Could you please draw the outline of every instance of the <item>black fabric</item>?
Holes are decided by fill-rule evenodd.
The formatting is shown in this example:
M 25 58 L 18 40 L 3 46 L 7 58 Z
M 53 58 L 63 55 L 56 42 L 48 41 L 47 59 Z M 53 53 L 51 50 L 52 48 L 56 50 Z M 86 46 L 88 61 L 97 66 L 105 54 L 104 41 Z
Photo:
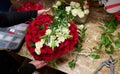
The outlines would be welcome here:
M 31 73 L 35 70 L 35 66 L 33 64 L 30 64 L 26 65 L 26 66 L 21 68 L 18 70 L 18 74 L 33 74 Z
M 11 4 L 10 0 L 0 0 L 0 11 L 3 12 L 8 12 L 11 5 Z
M 11 57 L 13 56 L 9 55 L 6 51 L 0 51 L 0 74 L 9 74 L 9 73 L 13 74 L 17 73 L 17 69 L 19 68 L 20 64 L 21 63 L 19 63 L 13 58 Z
M 0 74 L 32 74 L 35 69 L 35 66 L 31 64 L 29 64 L 21 68 L 20 69 L 21 64 L 22 63 L 20 63 L 13 58 L 10 54 L 7 53 L 9 52 L 2 50 L 0 50 Z
M 7 27 L 12 26 L 17 24 L 22 23 L 29 20 L 29 19 L 34 18 L 37 16 L 37 11 L 35 10 L 31 10 L 33 11 L 29 11 L 17 12 L 10 12 L 4 13 L 0 13 L 0 27 Z

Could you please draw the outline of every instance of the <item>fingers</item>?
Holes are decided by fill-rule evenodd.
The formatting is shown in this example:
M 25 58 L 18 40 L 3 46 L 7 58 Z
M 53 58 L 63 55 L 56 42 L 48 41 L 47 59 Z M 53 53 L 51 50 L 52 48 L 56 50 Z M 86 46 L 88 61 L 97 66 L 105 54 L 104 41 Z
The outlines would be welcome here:
M 41 68 L 48 64 L 48 62 L 36 60 L 34 60 L 30 62 L 29 63 L 33 64 L 36 68 L 37 69 Z
M 51 8 L 46 9 L 38 10 L 38 15 L 39 15 L 49 12 Z

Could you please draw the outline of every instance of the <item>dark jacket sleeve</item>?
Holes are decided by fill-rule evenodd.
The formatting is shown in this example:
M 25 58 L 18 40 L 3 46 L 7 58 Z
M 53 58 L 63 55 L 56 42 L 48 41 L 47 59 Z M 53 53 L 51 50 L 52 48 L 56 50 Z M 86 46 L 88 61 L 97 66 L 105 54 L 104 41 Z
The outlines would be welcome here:
M 35 70 L 35 66 L 33 64 L 30 64 L 26 65 L 26 66 L 19 69 L 18 74 L 32 74 Z
M 29 19 L 34 18 L 37 16 L 37 11 L 35 10 L 31 11 L 27 11 L 19 12 L 10 12 L 4 13 L 0 13 L 0 27 L 7 27 L 12 26 L 17 24 L 22 23 L 29 20 Z

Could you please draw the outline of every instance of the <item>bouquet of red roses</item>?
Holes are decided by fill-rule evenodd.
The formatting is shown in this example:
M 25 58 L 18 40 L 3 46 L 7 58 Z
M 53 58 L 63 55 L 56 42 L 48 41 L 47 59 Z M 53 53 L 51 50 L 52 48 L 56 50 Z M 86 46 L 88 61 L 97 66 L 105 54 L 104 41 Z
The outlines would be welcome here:
M 76 25 L 71 22 L 66 21 L 62 16 L 62 18 L 58 16 L 55 16 L 55 18 L 51 18 L 51 16 L 47 14 L 42 15 L 38 16 L 35 19 L 30 22 L 28 28 L 27 27 L 27 32 L 25 37 L 26 45 L 29 51 L 34 57 L 35 59 L 40 60 L 52 60 L 59 57 L 64 54 L 70 51 L 71 50 L 73 50 L 78 41 L 78 34 Z M 26 11 L 26 7 L 23 6 L 23 10 L 24 8 Z M 33 8 L 29 8 L 31 10 L 33 10 Z M 30 6 L 32 7 L 34 5 Z

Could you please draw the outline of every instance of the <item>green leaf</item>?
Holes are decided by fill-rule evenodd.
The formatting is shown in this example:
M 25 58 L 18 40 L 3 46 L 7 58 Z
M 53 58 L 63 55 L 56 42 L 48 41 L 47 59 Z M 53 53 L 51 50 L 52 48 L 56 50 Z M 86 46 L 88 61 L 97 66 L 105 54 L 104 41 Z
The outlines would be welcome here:
M 116 41 L 115 44 L 116 47 L 119 48 L 120 48 L 120 41 Z
M 52 64 L 53 64 L 54 67 L 57 67 L 57 63 L 56 59 L 54 59 Z
M 75 60 L 73 59 L 72 61 L 68 62 L 68 66 L 72 69 L 74 66 L 75 68 Z
M 114 41 L 114 37 L 111 33 L 111 35 L 109 35 L 109 37 L 112 41 L 113 43 Z
M 78 50 L 76 51 L 81 52 L 82 48 L 80 47 L 76 49 Z
M 113 54 L 114 50 L 114 47 L 112 45 L 109 50 L 105 50 L 106 53 L 109 54 Z
M 118 32 L 118 37 L 120 40 L 120 32 Z
M 64 37 L 67 38 L 71 38 L 72 36 L 73 35 L 65 34 Z
M 106 39 L 105 34 L 102 34 L 101 37 L 101 41 L 104 42 L 105 42 Z
M 31 47 L 35 46 L 35 44 L 36 43 L 32 42 L 30 44 Z
M 44 35 L 39 38 L 44 39 L 48 38 L 48 35 Z
M 56 46 L 55 40 L 54 42 L 53 40 L 51 47 L 52 45 L 52 49 L 53 51 Z
M 89 56 L 94 59 L 99 59 L 100 57 L 98 54 L 94 53 Z
M 31 18 L 31 20 L 34 20 L 36 18 Z
M 46 41 L 45 39 L 45 43 L 47 43 L 47 45 L 50 41 L 50 36 L 47 36 Z
M 44 30 L 44 24 L 42 24 L 39 28 L 40 30 Z
M 107 29 L 108 34 L 109 33 L 112 33 L 116 30 L 112 28 L 108 28 L 110 29 Z
M 111 43 L 111 42 L 107 36 L 105 39 L 105 47 L 109 46 Z
M 101 28 L 104 32 L 105 30 L 105 28 L 103 26 L 99 26 L 99 28 Z

